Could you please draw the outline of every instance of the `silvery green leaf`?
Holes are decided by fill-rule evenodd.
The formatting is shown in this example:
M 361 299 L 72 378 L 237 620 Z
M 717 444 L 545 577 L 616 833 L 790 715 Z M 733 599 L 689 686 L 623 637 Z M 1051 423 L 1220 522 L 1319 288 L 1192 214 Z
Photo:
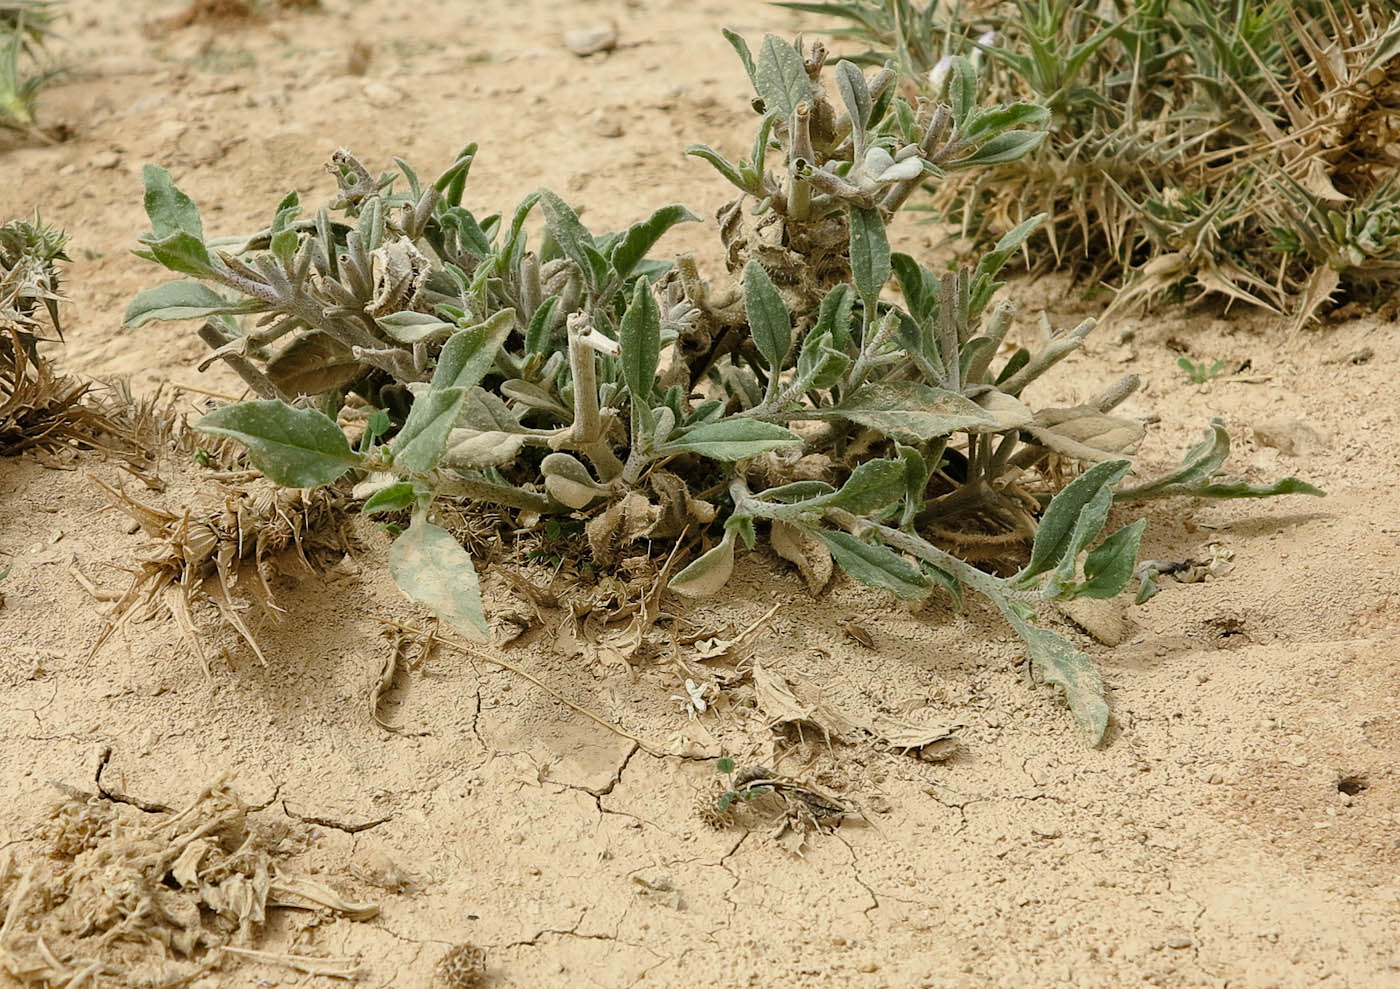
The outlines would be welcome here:
M 790 43 L 773 35 L 767 35 L 763 40 L 755 67 L 754 86 L 763 100 L 766 113 L 776 113 L 784 123 L 791 120 L 797 107 L 812 100 L 812 89 L 802 56 Z
M 547 227 L 551 235 L 563 254 L 576 263 L 583 272 L 591 287 L 596 290 L 601 288 L 607 263 L 598 251 L 592 235 L 580 221 L 576 212 L 558 196 L 546 189 L 539 192 L 539 202 L 545 214 Z
M 215 315 L 253 313 L 265 310 L 268 306 L 259 300 L 232 301 L 197 282 L 181 280 L 166 283 L 140 293 L 129 305 L 123 317 L 123 326 L 135 328 L 154 321 L 168 321 L 205 318 Z
M 891 273 L 891 255 L 883 218 L 878 209 L 856 207 L 849 211 L 849 251 L 854 283 L 866 307 L 868 315 L 873 318 L 879 295 Z
M 1056 567 L 1064 556 L 1074 537 L 1081 513 L 1104 490 L 1108 490 L 1129 471 L 1131 464 L 1123 459 L 1097 464 L 1082 474 L 1057 494 L 1050 503 L 1040 521 L 1034 542 L 1030 561 L 1017 577 L 1017 581 L 1024 584 L 1031 579 Z
M 294 408 L 278 400 L 258 400 L 225 406 L 205 415 L 195 426 L 199 431 L 234 439 L 245 445 L 254 466 L 275 483 L 287 487 L 315 487 L 332 483 L 360 461 L 334 419 L 316 410 Z
M 902 460 L 886 459 L 876 459 L 860 464 L 838 491 L 819 499 L 819 506 L 841 508 L 859 516 L 868 514 L 904 498 L 906 465 Z
M 1142 534 L 1147 524 L 1147 519 L 1140 519 L 1116 531 L 1087 555 L 1084 565 L 1084 582 L 1076 590 L 1076 595 L 1101 599 L 1112 598 L 1121 592 L 1133 577 Z
M 903 600 L 917 601 L 927 597 L 932 589 L 932 583 L 922 570 L 892 550 L 880 544 L 867 543 L 848 533 L 813 527 L 806 529 L 828 546 L 837 565 L 853 578 L 869 586 L 888 591 Z
M 449 336 L 457 327 L 430 314 L 408 311 L 402 311 L 376 319 L 376 324 L 392 339 L 400 343 L 411 344 L 435 340 Z
M 1089 656 L 1052 631 L 1028 623 L 1011 612 L 1004 610 L 1003 614 L 1027 646 L 1034 674 L 1047 684 L 1060 688 L 1073 717 L 1085 733 L 1091 747 L 1100 744 L 1106 731 L 1109 712 L 1102 681 Z
M 638 279 L 631 301 L 620 322 L 619 333 L 623 377 L 628 389 L 633 410 L 638 414 L 637 421 L 647 428 L 651 427 L 651 401 L 659 359 L 661 333 L 659 308 L 650 286 L 645 279 Z
M 792 414 L 794 418 L 815 419 L 842 418 L 879 431 L 902 443 L 913 444 L 935 439 L 956 431 L 981 431 L 999 428 L 995 417 L 961 394 L 915 382 L 891 382 L 864 385 L 835 405 L 818 409 L 801 410 Z
M 540 470 L 544 477 L 546 492 L 555 500 L 574 510 L 581 510 L 608 493 L 609 489 L 595 480 L 584 464 L 570 454 L 562 453 L 552 453 L 543 459 Z
M 495 360 L 500 347 L 512 329 L 514 320 L 514 309 L 506 309 L 496 313 L 484 322 L 455 333 L 442 348 L 432 380 L 432 389 L 457 388 L 470 388 L 480 383 L 490 369 Z
M 389 570 L 400 589 L 412 600 L 427 607 L 454 630 L 478 642 L 489 642 L 489 632 L 480 595 L 478 577 L 469 555 L 448 531 L 421 519 L 415 519 L 409 530 L 393 542 L 388 555 Z
M 752 336 L 769 369 L 771 378 L 775 379 L 782 369 L 792 345 L 792 323 L 788 310 L 767 272 L 756 260 L 749 260 L 745 266 L 743 276 L 745 304 Z
M 836 64 L 835 70 L 839 92 L 846 107 L 858 147 L 864 146 L 866 126 L 870 123 L 872 100 L 867 82 L 860 68 L 850 61 L 844 59 Z
M 203 241 L 203 228 L 198 208 L 191 199 L 175 186 L 170 173 L 165 169 L 153 164 L 146 164 L 143 169 L 143 180 L 145 187 L 144 206 L 152 225 L 152 240 L 162 240 L 176 233 L 184 233 L 199 241 Z
M 417 473 L 427 473 L 437 467 L 446 448 L 449 433 L 456 425 L 467 396 L 466 388 L 432 388 L 425 394 L 416 397 L 406 421 L 391 446 L 395 467 Z
M 527 438 L 523 433 L 492 430 L 481 430 L 460 427 L 450 430 L 441 462 L 446 466 L 479 469 L 512 463 L 519 454 Z
M 681 222 L 698 222 L 699 218 L 683 205 L 673 204 L 658 209 L 647 219 L 632 225 L 611 249 L 609 258 L 617 279 L 626 280 L 656 243 L 670 229 Z
M 1323 496 L 1323 491 L 1294 477 L 1288 477 L 1270 485 L 1254 486 L 1241 482 L 1220 482 L 1215 480 L 1230 451 L 1229 435 L 1222 421 L 1216 417 L 1211 423 L 1201 441 L 1188 450 L 1178 468 L 1150 482 L 1120 490 L 1115 494 L 1118 501 L 1134 501 L 1176 496 L 1211 497 L 1226 499 L 1268 497 L 1285 494 L 1304 494 Z
M 362 509 L 364 515 L 369 516 L 402 510 L 413 506 L 418 498 L 419 488 L 411 482 L 400 481 L 381 488 L 365 500 Z
M 735 548 L 735 530 L 727 527 L 721 542 L 699 557 L 669 580 L 666 588 L 687 597 L 696 598 L 710 595 L 718 591 L 727 583 L 733 572 Z
M 803 443 L 800 437 L 780 426 L 752 419 L 739 418 L 701 424 L 687 429 L 672 437 L 667 443 L 657 446 L 654 452 L 657 456 L 670 456 L 682 453 L 692 453 L 722 461 L 734 461 L 744 459 L 775 450 L 800 447 Z
M 916 155 L 897 162 L 887 150 L 879 146 L 873 146 L 866 152 L 863 167 L 866 176 L 875 183 L 883 184 L 914 179 L 923 174 L 923 160 Z

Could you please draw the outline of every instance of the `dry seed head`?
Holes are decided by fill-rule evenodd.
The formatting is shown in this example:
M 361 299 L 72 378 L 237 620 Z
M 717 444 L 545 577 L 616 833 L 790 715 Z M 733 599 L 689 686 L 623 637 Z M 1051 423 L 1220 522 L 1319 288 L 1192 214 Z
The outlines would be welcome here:
M 486 971 L 484 950 L 467 942 L 450 948 L 436 965 L 435 980 L 440 989 L 477 989 L 485 984 Z

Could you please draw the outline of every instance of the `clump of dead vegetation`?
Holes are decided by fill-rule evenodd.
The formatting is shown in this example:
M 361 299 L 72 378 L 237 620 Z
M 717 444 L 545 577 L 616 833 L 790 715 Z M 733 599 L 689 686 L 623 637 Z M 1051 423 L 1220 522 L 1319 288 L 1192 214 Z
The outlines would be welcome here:
M 977 63 L 984 83 L 1003 100 L 1024 100 L 1049 110 L 1046 140 L 1032 153 L 977 175 L 951 176 L 933 190 L 932 209 L 988 244 L 1033 213 L 1048 216 L 1033 240 L 1045 248 L 1030 259 L 1036 268 L 1069 266 L 1082 277 L 1120 287 L 1119 302 L 1215 296 L 1289 313 L 1300 326 L 1334 300 L 1378 305 L 1400 285 L 1400 16 L 1386 0 L 1276 2 L 1272 0 L 1019 0 L 954 4 L 908 0 L 833 0 L 780 4 L 843 19 L 837 34 L 873 45 L 864 60 L 897 64 L 926 92 L 946 92 L 950 57 L 966 56 Z
M 0 856 L 0 967 L 20 985 L 37 989 L 86 986 L 92 989 L 175 989 L 243 957 L 285 966 L 301 972 L 352 980 L 360 969 L 356 959 L 265 952 L 255 948 L 273 909 L 323 910 L 356 920 L 377 916 L 376 906 L 350 902 L 322 883 L 284 871 L 283 866 L 305 843 L 289 823 L 264 823 L 227 783 L 205 787 L 183 811 L 138 809 L 129 798 L 62 787 L 46 821 L 32 837 L 27 856 L 11 843 Z
M 60 275 L 57 262 L 66 261 L 64 232 L 44 224 L 37 218 L 33 221 L 12 221 L 0 227 L 0 457 L 33 452 L 51 466 L 67 466 L 76 449 L 131 450 L 129 432 L 92 397 L 90 383 L 56 373 L 40 355 L 38 346 L 48 332 L 59 337 Z
M 182 637 L 208 673 L 212 671 L 211 658 L 195 619 L 198 602 L 211 602 L 221 621 L 241 636 L 262 663 L 267 660 L 244 616 L 251 599 L 266 612 L 279 612 L 272 589 L 276 559 L 292 554 L 309 573 L 318 554 L 333 553 L 337 559 L 354 547 L 344 525 L 348 498 L 331 490 L 302 490 L 279 488 L 251 471 L 212 471 L 199 478 L 196 493 L 183 499 L 182 510 L 174 512 L 93 477 L 93 482 L 106 492 L 112 506 L 134 519 L 149 540 L 129 566 L 132 577 L 126 590 L 111 607 L 106 627 L 88 655 L 96 655 L 112 634 L 130 623 L 166 613 L 174 617 Z

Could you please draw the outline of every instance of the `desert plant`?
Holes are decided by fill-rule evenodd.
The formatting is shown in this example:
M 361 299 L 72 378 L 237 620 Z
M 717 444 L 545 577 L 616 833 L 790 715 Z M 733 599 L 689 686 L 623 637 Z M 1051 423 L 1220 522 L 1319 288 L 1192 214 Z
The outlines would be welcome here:
M 1109 414 L 1138 384 L 1130 375 L 1084 406 L 1031 413 L 1020 393 L 1081 343 L 1093 321 L 1002 356 L 1014 307 L 993 302 L 998 271 L 1036 225 L 1022 223 L 972 267 L 939 274 L 890 249 L 885 225 L 928 176 L 1011 160 L 1036 144 L 1045 110 L 1022 104 L 980 107 L 972 64 L 954 60 L 949 102 L 912 105 L 896 94 L 892 70 L 869 77 L 848 61 L 827 72 L 825 53 L 768 36 L 757 53 L 730 35 L 755 84 L 759 120 L 751 159 L 734 164 L 706 146 L 692 147 L 742 193 L 719 213 L 733 288 L 711 285 L 688 256 L 668 266 L 645 257 L 668 229 L 695 216 L 673 204 L 618 233 L 590 233 L 567 202 L 542 189 L 511 213 L 478 218 L 462 204 L 475 144 L 428 185 L 403 161 L 378 177 L 344 150 L 331 160 L 340 191 L 332 206 L 304 219 L 295 193 L 282 201 L 264 231 L 231 241 L 207 241 L 196 206 L 161 168 L 147 166 L 145 256 L 193 280 L 160 285 L 133 300 L 126 321 L 204 318 L 200 334 L 260 397 L 212 411 L 197 428 L 245 443 L 252 463 L 277 484 L 315 488 L 352 474 L 366 515 L 406 512 L 411 521 L 389 550 L 389 566 L 400 588 L 464 633 L 485 640 L 488 631 L 471 556 L 431 515 L 436 499 L 488 502 L 534 516 L 581 520 L 596 565 L 612 567 L 658 540 L 693 555 L 668 586 L 684 596 L 714 593 L 729 579 L 739 545 L 753 549 L 762 531 L 779 553 L 810 572 L 837 565 L 856 579 L 911 601 L 970 586 L 990 599 L 1026 643 L 1035 673 L 1061 689 L 1092 742 L 1102 739 L 1108 716 L 1101 683 L 1088 656 L 1033 619 L 1038 605 L 1053 599 L 1114 596 L 1130 580 L 1143 522 L 1130 523 L 1093 548 L 1142 427 Z M 1211 486 L 1229 445 L 1226 437 L 1158 485 L 1139 485 L 1136 498 L 1189 492 L 1249 497 L 1280 489 Z M 1031 548 L 1029 563 L 1010 577 L 982 571 L 935 543 Z M 544 213 L 544 240 L 531 251 L 525 227 L 532 210 Z M 881 297 L 891 274 L 900 284 L 903 306 Z M 1093 465 L 1052 497 L 1076 463 Z M 234 290 L 229 299 L 199 282 Z
M 51 138 L 39 127 L 36 112 L 37 97 L 41 90 L 63 74 L 63 69 L 45 63 L 44 44 L 52 33 L 57 4 L 40 0 L 23 0 L 23 2 L 0 4 L 0 128 L 47 141 Z
M 1221 373 L 1227 367 L 1227 361 L 1223 359 L 1217 360 L 1210 364 L 1203 362 L 1194 362 L 1186 357 L 1180 357 L 1177 362 L 1178 367 L 1185 373 L 1190 381 L 1195 384 L 1205 384 Z
M 825 3 L 779 4 L 842 19 L 835 33 L 871 44 L 868 59 L 894 58 L 933 91 L 947 75 L 938 66 L 953 54 L 983 54 L 988 88 L 1001 99 L 1026 99 L 1049 108 L 1048 137 L 1034 152 L 991 171 L 942 183 L 934 190 L 933 209 L 989 243 L 1034 211 L 1048 215 L 1041 230 L 1051 258 L 1123 288 L 1119 305 L 1193 291 L 1294 313 L 1296 325 L 1308 321 L 1337 290 L 1366 300 L 1395 291 L 1397 254 L 1392 242 L 1367 248 L 1364 267 L 1330 243 L 1282 250 L 1315 232 L 1330 241 L 1336 220 L 1318 224 L 1319 212 L 1337 213 L 1344 228 L 1362 230 L 1374 219 L 1378 199 L 1389 199 L 1400 90 L 1400 18 L 1378 0 L 1343 5 L 1330 0 L 1291 4 L 1270 0 L 1092 0 L 1015 0 L 1012 4 L 917 8 L 908 0 L 836 0 Z

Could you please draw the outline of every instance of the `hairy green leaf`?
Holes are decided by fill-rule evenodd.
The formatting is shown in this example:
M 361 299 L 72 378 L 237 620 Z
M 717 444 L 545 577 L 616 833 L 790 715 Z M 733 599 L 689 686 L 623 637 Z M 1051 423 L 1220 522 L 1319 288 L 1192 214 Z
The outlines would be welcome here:
M 1124 589 L 1132 578 L 1142 535 L 1147 523 L 1147 519 L 1140 519 L 1116 531 L 1087 555 L 1084 565 L 1084 582 L 1076 590 L 1076 596 L 1105 599 L 1114 597 Z
M 389 569 L 400 589 L 412 600 L 427 607 L 454 630 L 477 642 L 489 642 L 489 631 L 480 595 L 478 578 L 470 556 L 446 529 L 417 517 L 408 530 L 393 543 L 388 554 Z
M 1027 645 L 1034 673 L 1045 683 L 1060 688 L 1073 717 L 1084 732 L 1090 745 L 1095 746 L 1101 743 L 1107 728 L 1109 711 L 1101 678 L 1089 656 L 1052 631 L 1028 623 L 1012 613 L 1004 611 L 1004 615 Z
M 660 351 L 660 312 L 650 286 L 645 279 L 638 279 L 632 299 L 619 325 L 619 337 L 623 375 L 630 395 L 632 408 L 638 417 L 637 421 L 649 430 L 652 426 L 651 399 Z
M 794 418 L 821 419 L 845 419 L 878 431 L 900 442 L 913 444 L 939 438 L 955 431 L 980 431 L 999 428 L 996 418 L 972 401 L 957 393 L 914 382 L 890 382 L 864 385 L 835 405 L 819 409 L 808 409 L 793 414 Z
M 746 310 L 754 342 L 763 356 L 774 380 L 782 369 L 792 345 L 792 323 L 788 310 L 767 272 L 757 261 L 751 260 L 745 265 L 743 276 Z
M 390 338 L 400 343 L 411 344 L 439 339 L 450 335 L 457 327 L 432 315 L 413 311 L 404 311 L 377 318 L 376 323 Z
M 145 210 L 152 224 L 152 240 L 160 241 L 176 233 L 184 233 L 202 242 L 204 233 L 198 208 L 191 199 L 175 186 L 171 174 L 165 169 L 153 164 L 146 164 L 143 169 L 143 180 L 145 187 Z
M 478 385 L 492 367 L 501 345 L 509 334 L 514 324 L 514 309 L 505 309 L 496 313 L 484 322 L 455 333 L 442 348 L 431 383 L 432 390 L 454 388 L 467 389 Z
M 838 491 L 820 499 L 820 506 L 842 508 L 856 515 L 865 515 L 902 499 L 905 495 L 904 483 L 906 466 L 902 460 L 886 459 L 876 459 L 860 464 Z
M 359 461 L 337 423 L 322 412 L 309 409 L 297 409 L 278 400 L 259 400 L 228 405 L 205 415 L 194 427 L 200 431 L 234 439 L 246 446 L 253 465 L 275 483 L 287 487 L 316 487 L 334 482 Z
M 727 583 L 733 572 L 736 536 L 734 528 L 726 528 L 720 543 L 703 554 L 670 579 L 666 588 L 687 597 L 696 598 L 710 595 L 718 591 Z
M 654 450 L 657 456 L 671 456 L 683 453 L 692 453 L 721 461 L 734 461 L 751 457 L 774 450 L 801 447 L 802 439 L 781 426 L 752 419 L 735 418 L 694 426 L 676 434 L 672 439 Z
M 461 387 L 441 388 L 433 387 L 426 393 L 416 397 L 409 414 L 391 447 L 396 467 L 416 473 L 427 473 L 437 467 L 446 448 L 449 433 L 457 423 L 467 396 L 467 389 Z
M 806 527 L 805 531 L 811 532 L 827 546 L 838 566 L 853 578 L 867 585 L 890 592 L 901 599 L 915 601 L 924 599 L 932 590 L 932 582 L 921 569 L 883 545 L 864 542 L 852 534 L 815 527 Z
M 658 208 L 648 219 L 632 225 L 617 242 L 610 252 L 609 259 L 618 279 L 625 280 L 664 234 L 673 227 L 682 222 L 698 222 L 699 218 L 683 205 L 674 204 Z
M 412 482 L 402 481 L 388 485 L 376 492 L 365 501 L 362 507 L 363 514 L 369 516 L 398 511 L 411 507 L 417 501 L 419 490 Z
M 766 35 L 762 43 L 755 67 L 754 85 L 764 102 L 766 113 L 776 113 L 785 124 L 791 120 L 797 107 L 811 100 L 812 89 L 801 54 L 788 42 L 774 35 Z
M 853 280 L 872 319 L 878 297 L 891 273 L 891 256 L 884 221 L 878 209 L 856 208 L 850 209 L 850 255 Z
M 1030 561 L 1017 577 L 1018 581 L 1025 582 L 1056 567 L 1065 556 L 1076 534 L 1081 514 L 1092 503 L 1100 505 L 1102 492 L 1107 490 L 1111 499 L 1111 486 L 1128 473 L 1132 463 L 1124 460 L 1113 460 L 1096 464 L 1072 482 L 1053 498 L 1040 521 L 1034 542 Z M 1104 518 L 1108 509 L 1102 508 Z
M 139 327 L 155 321 L 168 321 L 205 318 L 215 315 L 247 313 L 260 311 L 266 307 L 259 299 L 237 302 L 231 301 L 199 283 L 181 280 L 166 283 L 140 293 L 129 305 L 122 319 L 125 327 Z

